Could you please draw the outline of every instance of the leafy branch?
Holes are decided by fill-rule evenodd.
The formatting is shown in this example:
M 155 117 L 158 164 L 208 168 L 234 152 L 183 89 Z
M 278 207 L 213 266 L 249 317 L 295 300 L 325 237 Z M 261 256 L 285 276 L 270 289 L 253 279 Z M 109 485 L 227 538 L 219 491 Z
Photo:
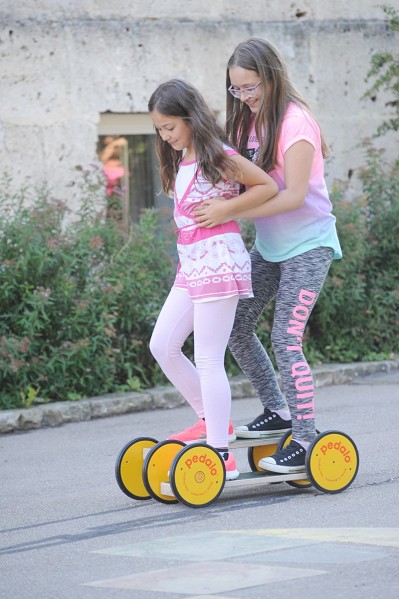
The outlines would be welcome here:
M 393 116 L 383 121 L 377 130 L 375 136 L 381 136 L 390 131 L 399 131 L 399 55 L 388 52 L 375 52 L 371 58 L 371 67 L 367 74 L 365 81 L 368 82 L 374 80 L 373 84 L 363 95 L 362 99 L 369 98 L 375 101 L 379 92 L 384 91 L 391 95 L 391 98 L 385 102 L 385 106 L 393 109 Z M 393 7 L 386 5 L 380 6 L 388 18 L 388 29 L 394 32 L 399 32 L 399 12 Z

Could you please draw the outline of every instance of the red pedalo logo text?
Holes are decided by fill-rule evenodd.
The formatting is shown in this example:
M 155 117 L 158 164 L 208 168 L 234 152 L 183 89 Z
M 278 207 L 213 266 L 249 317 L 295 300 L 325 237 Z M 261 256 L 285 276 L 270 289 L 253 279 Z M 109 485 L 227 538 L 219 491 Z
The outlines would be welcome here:
M 216 476 L 218 472 L 217 468 L 217 464 L 204 454 L 199 455 L 195 455 L 185 460 L 185 466 L 190 470 L 193 464 L 200 463 L 204 465 L 209 471 L 212 476 Z
M 351 462 L 352 457 L 351 456 L 350 451 L 346 446 L 341 443 L 341 441 L 334 442 L 336 443 L 330 442 L 321 446 L 321 452 L 325 455 L 326 455 L 328 451 L 333 450 L 337 451 L 342 454 L 342 456 L 347 463 Z

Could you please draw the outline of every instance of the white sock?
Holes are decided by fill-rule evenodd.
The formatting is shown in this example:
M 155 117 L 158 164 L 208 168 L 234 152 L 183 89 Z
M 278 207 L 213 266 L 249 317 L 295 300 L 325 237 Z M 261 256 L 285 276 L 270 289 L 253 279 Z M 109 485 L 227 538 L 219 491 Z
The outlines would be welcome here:
M 310 442 L 308 442 L 296 439 L 292 439 L 294 440 L 302 446 L 305 450 L 305 452 L 308 448 L 310 444 Z
M 287 421 L 291 419 L 290 413 L 288 409 L 284 409 L 280 410 L 271 410 L 274 412 L 278 414 L 283 420 L 287 420 Z

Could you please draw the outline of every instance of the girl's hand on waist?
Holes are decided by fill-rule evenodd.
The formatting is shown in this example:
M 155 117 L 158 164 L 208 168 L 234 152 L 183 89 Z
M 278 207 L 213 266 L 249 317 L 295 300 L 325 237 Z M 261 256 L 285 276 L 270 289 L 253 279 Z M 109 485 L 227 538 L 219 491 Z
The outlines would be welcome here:
M 228 213 L 229 203 L 224 198 L 216 197 L 210 200 L 206 200 L 192 212 L 198 227 L 212 228 L 218 225 L 226 223 L 232 220 Z

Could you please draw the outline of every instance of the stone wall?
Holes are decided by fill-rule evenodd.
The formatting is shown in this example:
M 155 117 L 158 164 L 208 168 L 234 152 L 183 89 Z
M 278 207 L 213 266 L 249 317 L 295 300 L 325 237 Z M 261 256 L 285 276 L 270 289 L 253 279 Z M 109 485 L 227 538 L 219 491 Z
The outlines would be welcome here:
M 74 206 L 72 187 L 76 165 L 86 165 L 96 159 L 96 146 L 100 114 L 109 111 L 119 113 L 146 113 L 149 95 L 162 80 L 177 76 L 189 80 L 200 89 L 212 108 L 223 116 L 225 101 L 225 64 L 236 44 L 252 35 L 268 38 L 278 46 L 287 61 L 291 77 L 308 100 L 317 116 L 334 153 L 327 163 L 327 178 L 330 185 L 337 178 L 344 181 L 364 163 L 364 152 L 359 145 L 364 138 L 372 135 L 387 113 L 384 98 L 380 97 L 374 102 L 360 99 L 368 86 L 364 81 L 374 51 L 397 51 L 397 34 L 388 31 L 383 12 L 373 0 L 335 0 L 279 1 L 267 0 L 250 3 L 232 0 L 151 0 L 121 0 L 115 4 L 99 0 L 2 0 L 0 6 L 0 92 L 1 102 L 0 125 L 0 172 L 8 170 L 17 186 L 28 178 L 34 183 L 47 181 L 59 196 L 66 196 Z M 397 140 L 392 134 L 378 141 L 392 157 L 397 150 Z

